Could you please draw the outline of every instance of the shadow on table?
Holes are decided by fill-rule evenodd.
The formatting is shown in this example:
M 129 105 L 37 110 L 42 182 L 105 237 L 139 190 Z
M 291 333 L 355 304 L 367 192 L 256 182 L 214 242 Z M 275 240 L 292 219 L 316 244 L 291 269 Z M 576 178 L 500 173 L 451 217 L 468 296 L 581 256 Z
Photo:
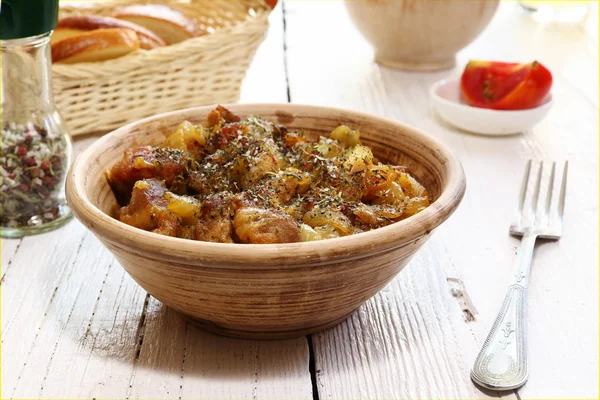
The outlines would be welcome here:
M 31 326 L 39 326 L 39 337 L 47 341 L 47 346 L 35 346 L 30 355 L 23 354 L 23 364 L 28 358 L 46 359 L 55 374 L 79 376 L 85 375 L 85 379 L 97 380 L 109 379 L 101 374 L 97 377 L 91 375 L 105 370 L 114 379 L 121 379 L 120 374 L 135 374 L 135 380 L 149 386 L 179 383 L 181 376 L 186 376 L 227 381 L 265 379 L 286 376 L 308 379 L 309 350 L 306 338 L 281 341 L 238 340 L 203 332 L 181 315 L 147 294 L 126 272 L 94 236 L 75 220 L 63 227 L 61 246 L 54 251 L 39 269 L 30 289 L 37 294 L 37 300 L 29 313 L 33 319 L 38 314 L 42 319 L 31 322 Z
M 239 381 L 273 377 L 300 376 L 308 373 L 309 353 L 306 337 L 290 340 L 268 341 L 246 340 L 225 337 L 203 331 L 197 327 L 184 316 L 166 306 L 148 295 L 145 314 L 141 318 L 136 337 L 137 341 L 131 348 L 131 352 L 127 358 L 120 357 L 122 353 L 113 348 L 122 340 L 122 332 L 102 330 L 95 334 L 93 352 L 97 356 L 116 358 L 126 362 L 133 361 L 136 367 L 136 381 L 145 377 L 155 377 L 159 381 L 188 376 L 202 379 L 213 380 Z M 112 343 L 112 346 L 98 346 L 98 343 Z M 89 342 L 88 338 L 79 343 Z M 146 380 L 145 385 L 152 384 Z

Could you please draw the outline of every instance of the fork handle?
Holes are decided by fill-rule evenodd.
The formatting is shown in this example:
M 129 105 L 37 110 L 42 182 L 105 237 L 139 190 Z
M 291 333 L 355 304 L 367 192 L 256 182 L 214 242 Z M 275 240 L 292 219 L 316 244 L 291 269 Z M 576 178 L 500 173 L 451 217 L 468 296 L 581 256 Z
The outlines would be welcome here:
M 526 295 L 532 256 L 537 234 L 527 233 L 522 237 L 516 260 L 515 272 L 512 282 L 507 291 L 502 305 L 497 317 L 476 359 L 470 376 L 474 382 L 486 388 L 496 390 L 509 390 L 517 388 L 523 385 L 528 377 L 527 343 L 526 336 Z

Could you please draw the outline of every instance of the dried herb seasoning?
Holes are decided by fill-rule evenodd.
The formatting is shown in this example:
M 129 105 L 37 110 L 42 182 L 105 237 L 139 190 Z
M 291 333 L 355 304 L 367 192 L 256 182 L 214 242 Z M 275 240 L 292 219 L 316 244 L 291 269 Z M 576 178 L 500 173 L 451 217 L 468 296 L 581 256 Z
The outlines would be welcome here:
M 160 234 L 194 240 L 248 243 L 276 243 L 328 239 L 380 228 L 415 214 L 429 206 L 429 196 L 425 188 L 406 173 L 406 167 L 380 163 L 373 155 L 371 149 L 360 143 L 360 132 L 340 125 L 327 136 L 311 137 L 254 116 L 231 118 L 232 113 L 219 106 L 210 113 L 205 126 L 183 121 L 162 145 L 127 148 L 122 159 L 106 171 L 107 180 L 122 206 L 115 216 L 124 223 Z

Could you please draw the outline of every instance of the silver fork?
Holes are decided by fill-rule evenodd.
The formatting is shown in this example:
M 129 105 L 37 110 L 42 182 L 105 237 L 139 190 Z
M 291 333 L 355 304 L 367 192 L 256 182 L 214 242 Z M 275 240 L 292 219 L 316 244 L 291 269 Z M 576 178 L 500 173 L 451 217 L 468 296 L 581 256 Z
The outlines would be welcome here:
M 496 390 L 510 390 L 522 386 L 527 380 L 529 371 L 527 358 L 526 313 L 526 297 L 532 256 L 536 239 L 540 238 L 558 240 L 561 236 L 564 211 L 567 179 L 568 161 L 564 165 L 561 188 L 557 207 L 552 207 L 552 195 L 555 177 L 556 163 L 552 164 L 549 185 L 544 209 L 538 208 L 543 167 L 543 163 L 540 164 L 535 185 L 533 200 L 527 207 L 528 212 L 524 214 L 524 209 L 532 161 L 528 160 L 521 188 L 518 205 L 510 230 L 510 234 L 523 237 L 516 257 L 514 278 L 508 289 L 498 315 L 476 359 L 470 376 L 474 382 L 486 388 Z

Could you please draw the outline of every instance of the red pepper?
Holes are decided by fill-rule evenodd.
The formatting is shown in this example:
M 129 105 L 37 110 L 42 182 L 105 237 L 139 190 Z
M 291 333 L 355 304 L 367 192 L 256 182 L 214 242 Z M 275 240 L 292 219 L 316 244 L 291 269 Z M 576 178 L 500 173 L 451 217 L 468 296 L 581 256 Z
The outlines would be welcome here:
M 44 160 L 40 165 L 40 166 L 44 171 L 48 171 L 51 167 L 51 164 L 49 160 Z
M 49 176 L 44 176 L 42 179 L 43 184 L 48 187 L 50 187 L 52 185 L 53 181 L 53 179 Z

